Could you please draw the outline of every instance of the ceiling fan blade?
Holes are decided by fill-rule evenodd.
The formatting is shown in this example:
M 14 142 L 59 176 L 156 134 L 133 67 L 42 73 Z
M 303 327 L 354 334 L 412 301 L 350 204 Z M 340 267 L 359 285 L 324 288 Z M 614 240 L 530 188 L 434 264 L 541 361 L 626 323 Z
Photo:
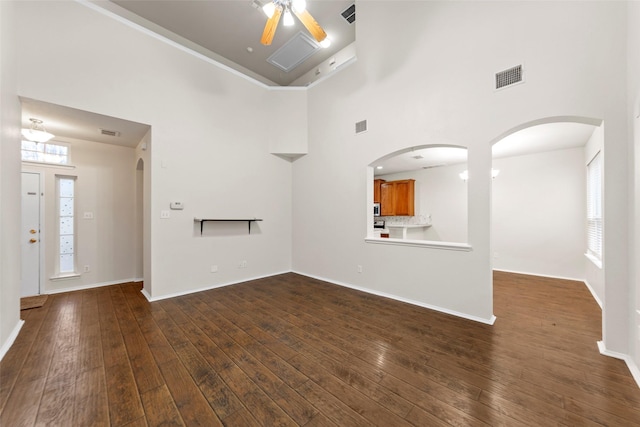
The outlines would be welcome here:
M 307 29 L 315 39 L 319 42 L 323 41 L 327 36 L 326 32 L 323 29 L 305 8 L 301 13 L 293 8 L 294 13 Z
M 277 27 L 282 12 L 280 8 L 276 8 L 271 18 L 268 19 L 265 25 L 261 41 L 262 45 L 271 45 L 273 38 L 274 38 Z

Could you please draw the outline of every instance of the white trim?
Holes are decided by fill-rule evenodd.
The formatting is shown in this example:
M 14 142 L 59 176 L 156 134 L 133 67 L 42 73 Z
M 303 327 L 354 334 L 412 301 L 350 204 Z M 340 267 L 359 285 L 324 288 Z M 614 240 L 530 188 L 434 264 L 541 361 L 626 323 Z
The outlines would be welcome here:
M 75 291 L 83 290 L 101 287 L 121 284 L 135 282 L 135 279 L 131 278 L 129 279 L 125 279 L 114 281 L 103 282 L 84 285 L 70 287 L 61 289 L 47 290 L 44 294 L 54 294 Z
M 605 345 L 603 341 L 597 341 L 597 345 L 600 353 L 603 355 L 611 357 L 622 360 L 626 363 L 634 379 L 640 388 L 640 370 L 633 360 L 630 356 L 625 354 L 607 350 Z
M 602 302 L 594 290 L 585 278 L 584 282 L 588 289 L 599 306 L 602 311 L 603 308 L 603 304 Z
M 443 242 L 435 241 L 417 240 L 403 239 L 387 238 L 365 237 L 365 242 L 369 243 L 387 245 L 391 245 L 408 246 L 438 249 L 452 250 L 457 251 L 472 251 L 473 249 L 471 245 L 463 243 Z
M 73 279 L 81 277 L 81 274 L 76 272 L 77 273 L 59 274 L 61 275 L 52 276 L 48 279 L 51 281 L 57 281 L 64 280 Z
M 144 280 L 144 278 L 135 278 L 131 281 L 136 282 L 143 282 Z
M 9 336 L 0 349 L 0 361 L 2 360 L 13 344 L 25 322 L 24 320 L 19 320 Z
M 585 257 L 591 261 L 594 265 L 600 269 L 602 269 L 602 260 L 598 258 L 592 254 L 588 253 L 584 253 Z
M 50 168 L 71 169 L 75 169 L 76 167 L 75 165 L 65 164 L 48 163 L 44 162 L 39 162 L 22 160 L 21 163 L 22 161 L 23 166 L 27 166 L 44 167 Z
M 275 273 L 252 277 L 248 278 L 244 278 L 238 281 L 228 282 L 207 286 L 200 288 L 174 293 L 157 296 L 151 296 L 144 288 L 142 292 L 149 302 L 153 302 L 171 298 L 173 298 L 191 294 L 205 291 L 228 286 L 242 283 L 255 280 L 271 277 L 283 274 L 289 273 L 292 271 L 288 271 L 276 272 Z
M 503 269 L 493 268 L 493 271 L 498 271 L 508 273 L 520 274 L 525 275 L 536 276 L 556 279 L 573 281 L 584 282 L 584 279 L 579 278 L 575 278 L 560 276 L 548 275 L 539 273 L 527 272 L 518 271 L 512 270 L 507 270 Z
M 294 273 L 315 279 L 367 293 L 395 300 L 417 306 L 463 318 L 485 324 L 492 325 L 496 322 L 496 317 L 494 314 L 488 319 L 448 309 L 414 300 L 370 289 L 332 280 L 322 277 L 312 275 L 296 271 L 291 271 Z

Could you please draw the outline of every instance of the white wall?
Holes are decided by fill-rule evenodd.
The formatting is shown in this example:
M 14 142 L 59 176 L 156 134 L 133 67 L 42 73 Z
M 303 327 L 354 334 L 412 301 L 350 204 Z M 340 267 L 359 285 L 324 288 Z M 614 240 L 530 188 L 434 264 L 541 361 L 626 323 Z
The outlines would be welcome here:
M 634 155 L 629 157 L 632 165 L 630 170 L 634 172 L 630 173 L 631 188 L 629 200 L 634 202 L 629 205 L 631 213 L 630 222 L 634 237 L 630 246 L 631 261 L 630 266 L 630 275 L 632 279 L 630 283 L 630 295 L 635 295 L 628 300 L 633 301 L 632 308 L 636 312 L 630 316 L 631 321 L 629 338 L 632 358 L 635 364 L 635 370 L 636 380 L 640 383 L 640 327 L 640 2 L 628 2 L 628 31 L 629 31 L 627 48 L 628 54 L 628 115 L 630 119 L 630 136 L 629 141 Z
M 603 308 L 605 296 L 605 284 L 604 265 L 598 265 L 589 258 L 585 256 L 584 261 L 584 278 L 589 287 L 600 306 Z M 607 155 L 604 151 L 604 124 L 596 128 L 584 148 L 583 164 L 585 177 L 586 181 L 586 167 L 599 151 L 604 158 Z M 587 244 L 585 240 L 584 253 L 587 253 Z M 606 247 L 606 235 L 604 241 Z M 606 222 L 606 214 L 605 219 Z
M 585 224 L 585 184 L 583 147 L 497 159 L 493 159 L 493 167 L 501 172 L 493 181 L 492 194 L 492 261 L 494 269 L 530 274 L 584 280 Z
M 21 222 L 20 208 L 21 204 L 20 199 L 20 106 L 16 91 L 17 75 L 14 68 L 16 51 L 14 28 L 15 17 L 13 4 L 8 2 L 0 2 L 0 201 L 0 360 L 4 356 L 18 333 L 21 323 L 19 316 L 19 308 L 21 265 L 20 228 L 15 225 Z
M 568 115 L 606 120 L 608 132 L 604 140 L 618 161 L 626 156 L 624 114 L 625 110 L 624 67 L 617 69 L 610 64 L 625 64 L 625 3 L 593 2 L 402 2 L 360 2 L 358 6 L 358 62 L 309 91 L 309 154 L 294 163 L 294 269 L 304 273 L 425 303 L 486 320 L 492 318 L 492 298 L 490 242 L 491 143 L 523 125 L 541 119 Z M 473 249 L 469 252 L 366 244 L 367 165 L 385 155 L 408 147 L 429 144 L 449 144 L 469 147 L 469 174 L 482 178 L 468 181 L 469 215 L 468 241 Z M 608 250 L 614 265 L 607 278 L 612 293 L 620 298 L 626 278 L 626 222 L 614 214 Z M 524 61 L 526 83 L 505 90 L 493 91 L 493 74 Z M 608 209 L 626 215 L 627 187 L 616 182 L 627 173 L 623 167 L 611 175 Z M 607 325 L 609 345 L 625 348 L 627 324 L 613 312 Z M 367 118 L 369 131 L 354 136 L 354 123 Z M 363 274 L 357 273 L 356 265 L 363 265 Z M 382 21 L 386 31 L 379 31 Z
M 291 163 L 269 153 L 279 129 L 268 139 L 266 131 L 281 113 L 272 92 L 226 71 L 207 61 L 187 53 L 76 2 L 19 2 L 16 6 L 18 22 L 31 22 L 17 29 L 18 44 L 19 94 L 30 98 L 148 124 L 151 128 L 151 150 L 144 169 L 150 171 L 151 198 L 148 221 L 150 225 L 149 273 L 145 270 L 145 291 L 152 299 L 291 270 Z M 265 219 L 248 235 L 245 224 L 227 224 L 229 236 L 212 236 L 213 225 L 208 225 L 208 235 L 201 236 L 193 217 L 254 217 Z M 281 136 L 284 141 L 306 135 L 305 125 L 287 122 L 287 133 Z M 306 96 L 292 91 L 288 108 L 306 111 Z M 169 209 L 170 201 L 183 201 L 184 211 L 171 211 L 171 219 L 160 219 L 160 211 Z M 240 260 L 247 260 L 247 269 L 237 268 Z M 210 273 L 211 265 L 218 265 L 218 273 Z M 300 144 L 285 144 L 300 149 Z
M 27 163 L 23 164 L 23 171 L 40 172 L 44 178 L 44 215 L 43 240 L 45 247 L 44 293 L 51 293 L 74 289 L 131 281 L 136 278 L 136 165 L 135 150 L 131 148 L 88 141 L 65 139 L 59 140 L 69 143 L 73 168 L 42 166 Z M 57 258 L 56 237 L 56 175 L 76 177 L 75 199 L 76 217 L 76 240 L 77 270 L 81 276 L 75 278 L 55 279 Z M 84 212 L 92 212 L 94 219 L 84 219 Z M 84 272 L 84 266 L 89 266 L 89 272 Z
M 431 241 L 437 241 L 463 243 L 467 242 L 468 209 L 467 204 L 467 183 L 460 179 L 459 174 L 467 168 L 466 164 L 439 167 L 385 175 L 379 177 L 386 180 L 415 179 L 415 210 L 420 222 L 430 216 L 432 226 L 425 229 L 423 239 Z

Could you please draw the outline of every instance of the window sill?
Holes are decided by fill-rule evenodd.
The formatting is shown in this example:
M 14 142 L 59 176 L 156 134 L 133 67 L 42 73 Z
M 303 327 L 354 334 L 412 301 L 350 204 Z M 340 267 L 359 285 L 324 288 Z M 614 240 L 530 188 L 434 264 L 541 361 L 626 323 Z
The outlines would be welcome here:
M 463 251 L 467 252 L 472 251 L 472 246 L 468 244 L 462 243 L 445 242 L 421 240 L 398 239 L 392 238 L 384 238 L 368 237 L 364 239 L 366 243 L 389 245 L 408 246 L 429 248 L 459 251 Z
M 70 169 L 74 169 L 77 168 L 73 165 L 65 164 L 49 163 L 41 162 L 29 161 L 23 160 L 22 163 L 23 165 L 34 166 L 44 167 L 55 168 Z
M 81 277 L 81 273 L 69 273 L 67 274 L 62 274 L 50 277 L 50 280 L 53 281 L 65 280 L 77 278 Z
M 585 257 L 591 261 L 594 265 L 600 269 L 602 269 L 602 261 L 603 260 L 599 259 L 591 254 L 587 253 L 584 253 Z

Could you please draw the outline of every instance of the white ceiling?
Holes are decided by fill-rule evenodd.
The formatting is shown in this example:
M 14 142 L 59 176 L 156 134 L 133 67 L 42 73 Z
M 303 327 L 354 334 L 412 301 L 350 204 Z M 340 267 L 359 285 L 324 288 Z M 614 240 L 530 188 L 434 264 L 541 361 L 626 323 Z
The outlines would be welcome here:
M 596 126 L 578 123 L 561 122 L 540 125 L 529 127 L 509 135 L 493 145 L 492 158 L 499 158 L 517 156 L 585 146 Z M 463 148 L 445 147 L 432 147 L 415 147 L 382 159 L 373 163 L 374 169 L 374 175 L 378 176 L 401 172 L 441 166 L 465 163 L 467 158 L 467 150 Z M 414 156 L 423 156 L 418 160 Z M 382 169 L 376 168 L 382 165 Z
M 150 129 L 149 125 L 134 122 L 126 120 L 80 110 L 68 107 L 52 104 L 27 98 L 21 98 L 22 110 L 22 128 L 30 128 L 30 117 L 42 120 L 47 131 L 53 134 L 58 138 L 69 138 L 110 144 L 128 147 L 136 147 L 141 140 Z M 119 132 L 119 136 L 109 136 L 101 134 L 101 129 Z
M 332 43 L 328 49 L 318 49 L 313 55 L 291 71 L 285 72 L 267 62 L 267 58 L 299 32 L 307 31 L 298 19 L 294 17 L 295 25 L 291 27 L 285 27 L 281 19 L 276 31 L 274 39 L 270 46 L 261 45 L 260 41 L 267 18 L 261 8 L 255 8 L 256 4 L 269 2 L 266 0 L 113 0 L 109 2 L 99 2 L 98 4 L 123 17 L 184 45 L 191 48 L 195 48 L 200 52 L 241 72 L 270 85 L 288 86 L 299 77 L 317 67 L 322 62 L 331 58 L 338 52 L 355 41 L 355 23 L 349 24 L 340 14 L 353 4 L 355 0 L 307 0 L 307 9 L 325 31 Z

